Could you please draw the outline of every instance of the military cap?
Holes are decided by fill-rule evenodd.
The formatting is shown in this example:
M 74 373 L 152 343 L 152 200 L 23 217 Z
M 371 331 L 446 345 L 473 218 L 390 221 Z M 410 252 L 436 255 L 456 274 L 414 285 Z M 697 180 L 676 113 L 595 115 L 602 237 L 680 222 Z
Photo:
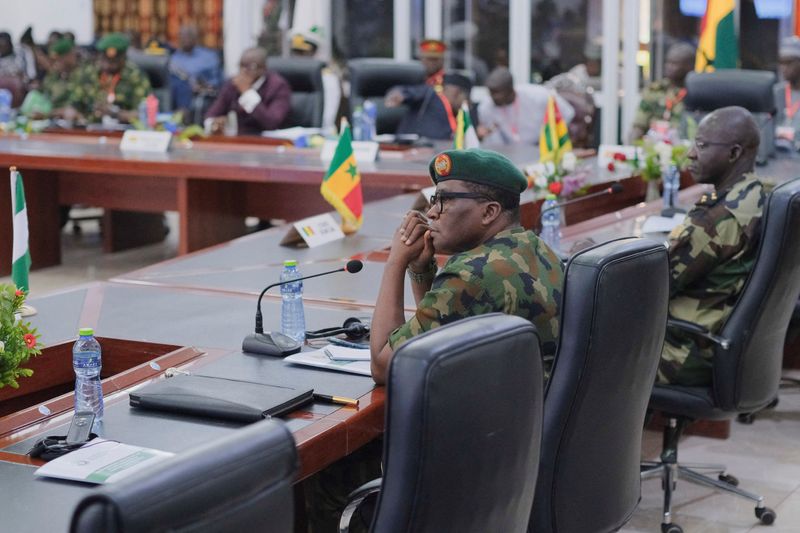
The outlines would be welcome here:
M 292 33 L 291 40 L 291 46 L 292 50 L 296 50 L 304 52 L 314 52 L 320 47 L 320 37 L 321 29 L 316 26 L 312 26 L 308 31 L 297 31 Z
M 779 50 L 779 57 L 789 59 L 800 59 L 800 37 L 796 36 L 793 36 L 782 39 Z
M 515 193 L 522 193 L 528 186 L 527 180 L 521 171 L 506 157 L 494 151 L 473 148 L 465 150 L 448 150 L 437 155 L 431 162 L 428 170 L 435 185 L 442 181 L 453 179 L 483 184 Z
M 61 56 L 65 55 L 71 51 L 74 47 L 74 43 L 70 40 L 65 38 L 62 38 L 50 45 L 49 50 L 49 54 L 52 56 Z
M 115 57 L 119 54 L 123 54 L 126 52 L 129 45 L 129 38 L 121 33 L 108 33 L 97 42 L 96 47 L 98 51 L 104 52 L 107 57 L 111 58 Z
M 419 57 L 426 57 L 439 58 L 443 57 L 447 47 L 443 41 L 435 39 L 426 39 L 421 41 L 419 47 Z
M 455 72 L 444 73 L 442 84 L 445 85 L 453 85 L 457 86 L 461 88 L 468 94 L 470 93 L 472 86 L 471 80 L 466 76 L 462 74 Z

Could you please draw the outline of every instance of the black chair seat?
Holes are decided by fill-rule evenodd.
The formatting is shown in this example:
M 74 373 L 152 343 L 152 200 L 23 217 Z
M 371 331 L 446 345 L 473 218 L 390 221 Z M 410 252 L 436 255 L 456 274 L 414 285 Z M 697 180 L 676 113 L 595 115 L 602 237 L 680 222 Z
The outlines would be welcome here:
M 732 418 L 735 414 L 718 408 L 715 404 L 712 391 L 709 387 L 689 387 L 672 385 L 668 386 L 657 384 L 653 388 L 649 403 L 650 408 L 669 415 L 686 417 L 691 419 L 722 420 Z

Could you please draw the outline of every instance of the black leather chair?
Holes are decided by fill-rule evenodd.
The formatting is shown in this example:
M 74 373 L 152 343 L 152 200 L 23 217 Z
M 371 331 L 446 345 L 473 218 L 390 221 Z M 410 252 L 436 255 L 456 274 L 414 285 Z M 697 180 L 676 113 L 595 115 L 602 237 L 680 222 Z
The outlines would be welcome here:
M 533 325 L 522 318 L 495 313 L 465 319 L 433 330 L 410 341 L 399 349 L 391 363 L 387 388 L 387 404 L 383 454 L 385 477 L 355 491 L 342 517 L 339 531 L 347 531 L 350 518 L 358 505 L 368 494 L 380 490 L 371 530 L 378 532 L 443 532 L 476 533 L 525 531 L 533 498 L 539 454 L 543 378 L 538 336 Z
M 127 60 L 139 67 L 148 77 L 153 93 L 159 100 L 159 110 L 163 112 L 171 111 L 172 109 L 169 75 L 169 55 L 154 55 L 138 52 L 128 54 Z
M 385 95 L 391 87 L 402 85 L 417 85 L 425 82 L 425 74 L 424 69 L 418 61 L 401 62 L 390 59 L 378 58 L 361 58 L 348 61 L 348 67 L 350 79 L 350 94 L 348 115 L 352 121 L 353 111 L 358 107 L 363 105 L 365 100 L 369 100 L 375 104 L 377 112 L 376 129 L 378 134 L 394 134 L 404 115 L 408 112 L 408 108 L 402 105 L 394 108 L 386 108 L 383 103 Z
M 529 527 L 530 532 L 580 533 L 614 531 L 626 524 L 640 500 L 640 467 L 642 428 L 663 342 L 667 316 L 669 270 L 666 247 L 647 239 L 626 238 L 599 245 L 573 256 L 567 265 L 559 345 L 545 398 L 541 456 L 536 494 Z
M 786 331 L 800 293 L 800 178 L 777 187 L 769 197 L 762 219 L 761 240 L 755 265 L 729 318 L 717 335 L 706 335 L 699 327 L 681 322 L 670 324 L 705 336 L 715 347 L 712 385 L 708 387 L 690 387 L 656 384 L 650 402 L 651 409 L 662 412 L 667 420 L 663 439 L 664 443 L 660 461 L 643 463 L 642 478 L 661 477 L 664 490 L 664 502 L 662 532 L 681 533 L 682 529 L 671 521 L 671 498 L 678 478 L 738 495 L 756 502 L 755 514 L 763 524 L 771 524 L 776 518 L 775 512 L 764 506 L 763 497 L 738 488 L 738 481 L 725 473 L 725 465 L 692 465 L 691 469 L 678 463 L 678 441 L 685 426 L 695 419 L 718 420 L 732 418 L 741 413 L 757 411 L 772 402 L 778 393 Z M 695 471 L 702 470 L 721 473 L 716 480 Z
M 70 531 L 74 533 L 140 533 L 201 531 L 205 533 L 255 530 L 274 533 L 288 533 L 293 531 L 293 484 L 298 463 L 296 449 L 291 434 L 279 420 L 265 420 L 251 425 L 206 445 L 178 455 L 113 484 L 102 487 L 80 501 L 73 515 Z
M 270 57 L 267 64 L 269 69 L 276 72 L 286 79 L 292 89 L 291 102 L 291 108 L 288 116 L 282 125 L 283 128 L 298 126 L 307 127 L 320 127 L 322 123 L 324 100 L 324 93 L 322 77 L 323 62 L 312 58 L 296 58 Z

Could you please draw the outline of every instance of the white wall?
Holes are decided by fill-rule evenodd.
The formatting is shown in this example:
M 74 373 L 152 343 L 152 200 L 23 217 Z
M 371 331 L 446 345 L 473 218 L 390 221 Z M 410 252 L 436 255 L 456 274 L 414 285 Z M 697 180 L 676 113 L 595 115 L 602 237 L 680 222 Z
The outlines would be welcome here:
M 92 42 L 94 36 L 93 27 L 93 13 L 92 0 L 0 0 L 0 30 L 9 31 L 15 44 L 28 26 L 33 26 L 33 38 L 36 43 L 44 43 L 50 31 L 55 30 L 63 31 L 68 30 L 75 32 L 77 43 L 82 44 L 88 44 Z

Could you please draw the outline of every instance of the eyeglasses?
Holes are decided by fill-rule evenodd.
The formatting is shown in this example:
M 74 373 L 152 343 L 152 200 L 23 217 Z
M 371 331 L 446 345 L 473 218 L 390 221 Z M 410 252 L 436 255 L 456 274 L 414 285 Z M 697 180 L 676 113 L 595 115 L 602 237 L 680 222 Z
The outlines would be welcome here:
M 257 70 L 262 67 L 262 65 L 258 63 L 254 62 L 249 62 L 251 63 L 240 63 L 239 65 L 240 69 L 245 70 L 253 71 Z
M 494 201 L 493 199 L 484 194 L 468 192 L 450 192 L 438 191 L 428 199 L 432 208 L 438 204 L 438 209 L 439 213 L 443 212 L 444 202 L 446 200 L 459 198 L 470 199 L 480 199 L 486 201 Z
M 695 139 L 694 144 L 698 151 L 702 151 L 706 150 L 709 146 L 732 146 L 738 143 L 726 142 L 700 141 Z

